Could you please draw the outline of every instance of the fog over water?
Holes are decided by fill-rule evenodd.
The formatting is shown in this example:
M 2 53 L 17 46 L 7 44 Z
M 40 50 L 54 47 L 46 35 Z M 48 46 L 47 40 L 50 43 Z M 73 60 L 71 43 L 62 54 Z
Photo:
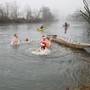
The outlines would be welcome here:
M 67 16 L 65 15 L 71 14 L 77 10 L 77 9 L 82 8 L 83 8 L 83 0 L 21 0 L 23 1 L 19 0 L 0 0 L 0 3 L 11 2 L 9 3 L 13 2 L 17 2 L 18 5 L 22 8 L 28 5 L 33 9 L 40 9 L 42 5 L 43 7 L 43 5 L 46 6 L 51 7 L 49 8 L 55 12 L 55 13 L 59 13 L 59 14 L 63 15 Z
M 79 50 L 70 48 L 63 45 L 59 45 L 56 43 L 52 43 L 52 45 L 50 49 L 51 53 L 47 55 L 36 55 L 32 54 L 32 51 L 35 51 L 39 45 L 42 35 L 51 34 L 56 34 L 56 35 L 71 39 L 79 42 L 90 43 L 90 35 L 88 35 L 88 30 L 84 22 L 73 22 L 67 21 L 70 25 L 66 34 L 64 32 L 63 23 L 64 25 L 65 21 L 59 21 L 61 22 L 47 23 L 40 23 L 24 24 L 0 24 L 0 90 L 66 90 L 67 85 L 68 86 L 76 87 L 78 86 L 86 83 L 90 83 L 90 48 Z M 66 16 L 75 12 L 75 10 L 80 9 L 78 8 L 83 8 L 83 4 L 82 0 L 15 0 L 20 7 L 20 8 L 24 8 L 25 5 L 29 5 L 33 9 L 40 9 L 42 5 L 48 6 L 51 9 L 60 15 Z M 10 44 L 12 37 L 15 33 L 17 33 L 19 37 L 21 44 L 18 46 L 14 46 L 10 45 Z M 45 27 L 45 31 L 43 32 L 39 32 L 38 33 L 37 28 L 41 26 L 41 24 Z M 12 0 L 0 0 L 0 4 L 4 4 L 6 2 L 15 2 Z M 29 45 L 25 43 L 24 42 L 27 37 L 30 41 Z

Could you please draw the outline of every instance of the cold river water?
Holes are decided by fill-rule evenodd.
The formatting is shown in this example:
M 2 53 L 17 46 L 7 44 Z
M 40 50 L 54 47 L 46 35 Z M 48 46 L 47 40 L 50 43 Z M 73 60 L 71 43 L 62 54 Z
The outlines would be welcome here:
M 0 90 L 66 90 L 64 89 L 68 86 L 73 86 L 73 87 L 86 83 L 90 83 L 90 48 L 89 48 L 82 50 L 78 50 L 63 46 L 64 45 L 59 45 L 55 43 L 52 43 L 52 45 L 50 49 L 51 53 L 48 55 L 35 55 L 31 53 L 31 52 L 37 48 L 39 44 L 38 44 L 41 39 L 41 36 L 45 34 L 57 34 L 58 36 L 62 36 L 68 38 L 82 42 L 89 43 L 90 43 L 90 36 L 88 36 L 88 31 L 84 23 L 76 23 L 70 22 L 70 26 L 68 29 L 67 34 L 64 34 L 64 30 L 62 26 L 62 24 L 65 22 L 60 22 L 56 23 L 44 23 L 45 31 L 46 32 L 38 32 L 36 29 L 42 24 L 10 24 L 0 25 Z M 28 37 L 30 41 L 30 43 L 28 44 L 23 43 L 18 46 L 14 47 L 13 48 L 10 44 L 13 34 L 18 33 L 19 38 L 21 42 L 24 42 L 26 37 Z

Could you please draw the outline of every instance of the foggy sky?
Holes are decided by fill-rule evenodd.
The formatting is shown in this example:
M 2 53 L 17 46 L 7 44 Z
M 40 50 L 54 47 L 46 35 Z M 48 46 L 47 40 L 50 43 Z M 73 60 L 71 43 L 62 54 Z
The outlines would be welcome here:
M 12 2 L 16 1 L 19 6 L 21 7 L 25 7 L 25 5 L 31 5 L 29 6 L 33 9 L 40 9 L 40 7 L 44 5 L 45 6 L 51 7 L 49 8 L 56 11 L 57 14 L 57 12 L 63 15 L 66 15 L 74 13 L 77 9 L 83 8 L 83 0 L 0 0 L 0 3 L 3 4 L 6 2 Z

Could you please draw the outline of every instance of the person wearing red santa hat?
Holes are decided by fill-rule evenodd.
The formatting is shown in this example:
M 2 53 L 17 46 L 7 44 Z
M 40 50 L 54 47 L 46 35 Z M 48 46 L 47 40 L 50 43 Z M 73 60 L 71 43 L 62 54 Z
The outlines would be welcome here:
M 42 41 L 40 43 L 43 41 L 46 43 L 46 47 L 48 48 L 51 47 L 51 40 L 46 38 L 46 36 L 44 34 L 42 37 Z
M 43 42 L 47 43 L 46 42 L 46 36 L 44 35 L 43 34 L 42 39 L 39 43 L 40 44 Z

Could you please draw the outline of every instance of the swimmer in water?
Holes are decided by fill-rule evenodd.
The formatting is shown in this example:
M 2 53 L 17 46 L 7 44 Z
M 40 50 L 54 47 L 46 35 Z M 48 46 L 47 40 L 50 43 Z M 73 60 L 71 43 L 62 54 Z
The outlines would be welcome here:
M 20 43 L 19 39 L 17 34 L 14 34 L 13 39 L 12 37 L 11 45 L 19 45 Z
M 46 38 L 47 37 L 43 35 L 42 38 L 41 42 L 40 43 L 44 41 L 46 44 L 46 45 L 47 48 L 51 47 L 51 43 L 52 45 L 51 40 L 52 39 Z

